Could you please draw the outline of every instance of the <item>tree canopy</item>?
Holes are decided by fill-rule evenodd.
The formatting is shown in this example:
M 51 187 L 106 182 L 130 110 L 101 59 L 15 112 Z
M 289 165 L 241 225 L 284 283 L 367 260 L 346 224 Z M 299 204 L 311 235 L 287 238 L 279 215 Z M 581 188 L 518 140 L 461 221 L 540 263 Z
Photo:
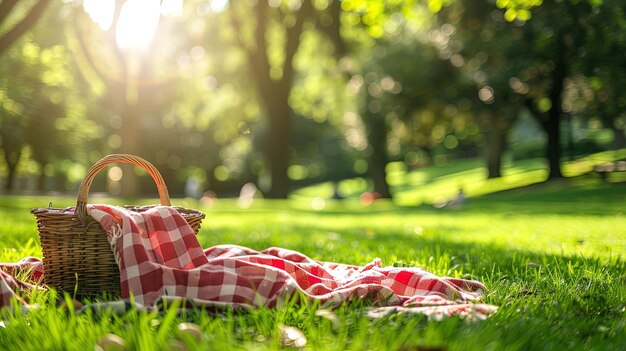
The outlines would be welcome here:
M 191 181 L 201 184 L 200 189 L 235 196 L 244 183 L 255 182 L 267 197 L 285 197 L 297 187 L 316 182 L 361 177 L 370 181 L 370 189 L 385 197 L 394 196 L 386 173 L 390 162 L 403 162 L 410 168 L 468 157 L 483 156 L 487 178 L 501 177 L 502 159 L 510 152 L 525 156 L 512 137 L 520 125 L 536 123 L 543 131 L 542 142 L 524 147 L 545 149 L 537 155 L 544 155 L 551 177 L 561 177 L 560 162 L 565 154 L 584 152 L 577 144 L 596 149 L 625 146 L 625 96 L 620 88 L 624 80 L 625 4 L 616 0 L 559 1 L 523 0 L 474 1 L 466 0 L 326 0 L 304 1 L 261 0 L 252 2 L 169 0 L 143 3 L 137 0 L 27 1 L 0 1 L 0 144 L 3 154 L 0 177 L 6 189 L 70 190 L 88 166 L 107 153 L 122 152 L 137 154 L 154 161 L 175 194 L 185 194 L 185 184 Z M 150 183 L 132 169 L 122 168 L 122 176 L 108 176 L 96 182 L 96 187 L 131 196 L 150 191 Z

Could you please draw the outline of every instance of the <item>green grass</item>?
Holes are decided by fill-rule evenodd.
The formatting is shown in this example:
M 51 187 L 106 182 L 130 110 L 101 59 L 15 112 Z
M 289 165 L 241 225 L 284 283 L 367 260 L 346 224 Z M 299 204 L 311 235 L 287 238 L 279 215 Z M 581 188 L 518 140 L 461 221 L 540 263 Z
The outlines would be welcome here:
M 387 165 L 387 180 L 394 195 L 394 202 L 400 205 L 413 206 L 437 203 L 453 197 L 459 188 L 463 188 L 466 194 L 471 197 L 509 190 L 540 183 L 545 181 L 548 174 L 547 165 L 545 159 L 533 159 L 513 161 L 507 155 L 503 162 L 501 178 L 493 179 L 486 179 L 487 174 L 482 159 L 468 159 L 437 167 L 430 167 L 408 170 L 405 162 L 393 162 Z M 573 178 L 576 185 L 596 184 L 599 177 L 590 173 L 595 165 L 611 161 L 626 159 L 626 148 L 621 150 L 607 151 L 586 156 L 573 161 L 563 163 L 562 171 L 565 176 Z M 363 191 L 372 191 L 372 184 L 362 178 L 341 181 L 338 185 L 339 192 L 348 198 L 357 198 Z M 297 190 L 294 194 L 293 198 L 313 198 L 317 197 L 330 198 L 333 194 L 333 183 L 327 182 Z M 608 182 L 626 182 L 626 172 L 616 172 L 608 175 Z
M 259 350 L 282 349 L 279 325 L 295 326 L 307 337 L 306 350 L 422 350 L 430 348 L 453 350 L 617 350 L 626 346 L 626 184 L 602 183 L 588 175 L 559 182 L 546 183 L 480 196 L 473 193 L 463 208 L 441 209 L 380 201 L 365 207 L 352 198 L 341 201 L 324 200 L 311 207 L 311 198 L 302 193 L 287 201 L 257 200 L 250 209 L 240 209 L 235 200 L 219 199 L 210 209 L 193 200 L 174 200 L 175 205 L 202 209 L 208 214 L 198 236 L 203 246 L 227 243 L 243 245 L 257 249 L 278 246 L 300 251 L 316 259 L 357 264 L 363 264 L 378 256 L 387 266 L 396 263 L 419 265 L 437 274 L 481 280 L 489 288 L 482 301 L 500 306 L 499 311 L 487 320 L 472 323 L 456 318 L 431 322 L 420 316 L 396 315 L 377 320 L 368 319 L 363 312 L 364 303 L 352 302 L 329 314 L 319 313 L 317 304 L 301 306 L 293 304 L 276 310 L 262 309 L 249 312 L 223 311 L 219 313 L 196 310 L 179 313 L 174 309 L 165 309 L 161 313 L 131 312 L 121 316 L 105 310 L 78 315 L 54 305 L 52 295 L 44 293 L 35 297 L 44 308 L 27 313 L 3 311 L 1 316 L 6 328 L 0 328 L 0 349 L 28 350 L 91 350 L 99 338 L 110 332 L 122 336 L 132 349 L 170 349 L 172 340 L 180 339 L 192 350 L 252 349 Z M 0 196 L 0 262 L 13 261 L 27 255 L 41 256 L 34 220 L 28 212 L 31 207 L 46 206 L 52 200 L 56 207 L 73 204 L 73 198 L 29 197 Z M 203 330 L 203 338 L 199 343 L 176 331 L 179 322 L 195 322 Z M 467 180 L 467 170 L 459 169 L 457 176 L 435 176 L 435 184 L 444 178 L 452 184 Z M 424 184 L 419 193 L 434 198 L 437 191 Z M 121 200 L 97 199 L 93 202 L 121 203 Z M 419 176 L 409 173 L 406 178 Z

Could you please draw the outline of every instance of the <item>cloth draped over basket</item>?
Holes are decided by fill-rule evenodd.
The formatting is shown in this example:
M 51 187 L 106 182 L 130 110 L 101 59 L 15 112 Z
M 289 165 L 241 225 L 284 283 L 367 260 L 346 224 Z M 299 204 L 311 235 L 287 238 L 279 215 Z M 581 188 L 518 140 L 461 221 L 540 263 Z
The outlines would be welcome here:
M 156 186 L 162 206 L 171 206 L 167 187 L 161 175 L 154 165 L 139 156 L 124 154 L 112 154 L 104 157 L 91 166 L 80 185 L 78 191 L 76 206 L 68 208 L 36 208 L 31 211 L 37 219 L 37 224 L 43 255 L 43 261 L 46 272 L 43 283 L 61 290 L 71 292 L 80 297 L 100 295 L 104 293 L 119 295 L 120 280 L 119 269 L 104 231 L 87 212 L 88 194 L 96 175 L 108 165 L 119 163 L 127 163 L 141 168 L 151 176 Z M 181 207 L 173 207 L 189 224 L 197 234 L 204 216 L 202 212 Z M 136 212 L 146 211 L 155 206 L 124 206 Z
M 440 277 L 418 267 L 384 267 L 378 258 L 363 266 L 358 266 L 316 261 L 298 252 L 280 248 L 270 248 L 260 251 L 234 245 L 219 245 L 203 250 L 196 237 L 194 231 L 180 213 L 168 206 L 157 206 L 142 212 L 106 205 L 88 205 L 86 209 L 105 231 L 119 266 L 122 299 L 128 299 L 132 295 L 135 301 L 146 306 L 153 306 L 158 299 L 164 296 L 175 296 L 200 302 L 204 301 L 237 306 L 280 306 L 297 291 L 310 300 L 319 300 L 326 307 L 335 307 L 351 299 L 369 299 L 374 306 L 383 307 L 376 313 L 383 313 L 387 309 L 415 312 L 433 316 L 457 315 L 484 318 L 495 311 L 497 307 L 472 302 L 480 298 L 485 287 L 477 281 Z M 38 262 L 31 262 L 35 268 Z

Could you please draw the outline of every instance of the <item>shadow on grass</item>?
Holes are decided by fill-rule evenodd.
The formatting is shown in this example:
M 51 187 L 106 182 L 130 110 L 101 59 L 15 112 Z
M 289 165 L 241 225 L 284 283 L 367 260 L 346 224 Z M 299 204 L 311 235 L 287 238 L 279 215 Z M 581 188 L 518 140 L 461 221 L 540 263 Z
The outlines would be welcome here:
M 375 322 L 373 334 L 385 338 L 406 338 L 400 341 L 408 345 L 424 343 L 431 345 L 444 345 L 446 349 L 495 349 L 519 350 L 552 349 L 618 349 L 626 343 L 626 318 L 624 314 L 626 297 L 626 264 L 623 259 L 611 258 L 600 259 L 573 255 L 550 254 L 531 250 L 512 250 L 496 244 L 459 241 L 453 235 L 464 221 L 446 222 L 446 217 L 457 215 L 469 219 L 478 214 L 556 214 L 605 216 L 618 214 L 623 208 L 625 188 L 617 185 L 603 185 L 595 188 L 575 189 L 540 189 L 532 192 L 508 193 L 470 199 L 465 206 L 457 210 L 438 210 L 431 207 L 399 207 L 385 201 L 366 208 L 349 211 L 340 207 L 319 211 L 292 208 L 285 202 L 262 202 L 263 207 L 247 211 L 239 210 L 232 201 L 232 208 L 210 210 L 199 238 L 203 246 L 228 243 L 244 245 L 256 249 L 279 246 L 298 251 L 319 260 L 362 265 L 375 257 L 382 257 L 384 265 L 417 265 L 441 275 L 480 280 L 488 287 L 483 301 L 500 306 L 499 312 L 482 323 L 467 324 L 457 319 L 426 323 L 411 324 L 414 318 L 402 317 Z M 32 199 L 0 198 L 1 213 L 28 227 L 31 234 L 36 237 L 34 220 L 28 211 L 32 205 Z M 441 219 L 432 232 L 421 235 L 403 229 L 402 224 L 395 223 L 412 214 L 442 214 Z M 417 327 L 405 335 L 400 332 L 408 325 Z M 381 223 L 364 222 L 381 218 Z
M 529 250 L 512 250 L 493 244 L 482 244 L 454 241 L 454 237 L 447 237 L 439 234 L 429 237 L 420 237 L 392 230 L 377 229 L 370 232 L 362 227 L 334 232 L 331 228 L 291 225 L 284 234 L 272 236 L 249 236 L 237 242 L 228 241 L 227 243 L 241 244 L 257 249 L 273 246 L 281 246 L 298 251 L 322 261 L 333 261 L 350 264 L 362 264 L 376 257 L 382 257 L 384 265 L 420 266 L 439 275 L 478 280 L 488 286 L 483 302 L 500 306 L 499 312 L 489 319 L 477 324 L 458 323 L 454 320 L 419 325 L 423 330 L 415 331 L 416 336 L 427 337 L 429 331 L 438 335 L 431 344 L 445 345 L 451 349 L 464 349 L 464 343 L 474 343 L 477 349 L 505 349 L 509 350 L 560 349 L 612 349 L 626 343 L 626 317 L 624 313 L 626 297 L 626 262 L 619 258 L 600 259 L 573 255 L 548 254 Z M 233 228 L 216 226 L 211 229 L 212 234 L 217 240 Z M 400 322 L 396 319 L 378 325 L 382 330 L 389 329 L 391 335 Z M 440 229 L 440 233 L 454 233 L 454 226 Z

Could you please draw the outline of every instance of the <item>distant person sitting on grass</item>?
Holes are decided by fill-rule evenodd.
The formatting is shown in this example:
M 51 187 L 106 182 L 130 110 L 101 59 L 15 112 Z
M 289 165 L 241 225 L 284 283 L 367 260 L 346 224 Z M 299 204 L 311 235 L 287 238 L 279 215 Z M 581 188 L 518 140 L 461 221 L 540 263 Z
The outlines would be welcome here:
M 462 206 L 466 201 L 466 196 L 464 191 L 462 187 L 460 187 L 455 197 L 447 201 L 439 202 L 435 202 L 434 207 L 439 208 L 458 208 Z
M 335 200 L 343 200 L 344 198 L 339 189 L 339 185 L 337 182 L 333 182 L 333 192 L 332 199 Z

